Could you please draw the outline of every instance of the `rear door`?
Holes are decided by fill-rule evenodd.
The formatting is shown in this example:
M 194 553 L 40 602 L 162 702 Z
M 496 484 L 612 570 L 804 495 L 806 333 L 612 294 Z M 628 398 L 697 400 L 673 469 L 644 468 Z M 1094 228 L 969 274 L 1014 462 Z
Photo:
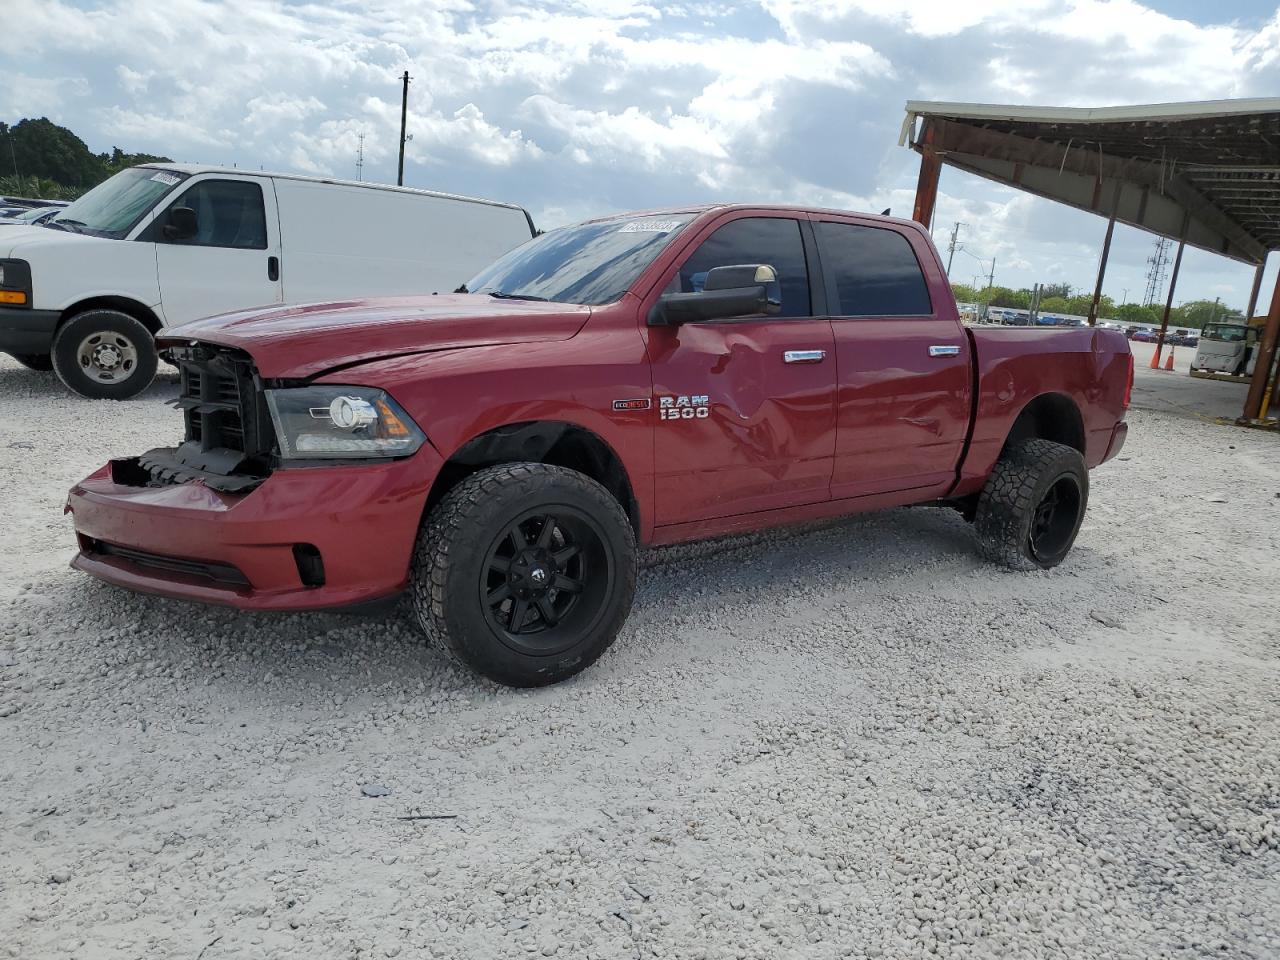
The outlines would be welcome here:
M 671 525 L 829 500 L 835 431 L 833 339 L 830 322 L 814 314 L 806 245 L 798 219 L 784 215 L 747 215 L 719 222 L 673 271 L 664 292 L 697 292 L 711 267 L 751 263 L 772 265 L 779 274 L 782 313 L 644 329 L 651 364 L 655 407 L 656 523 Z
M 814 224 L 831 313 L 837 364 L 837 425 L 832 493 L 834 499 L 918 489 L 922 498 L 952 485 L 969 425 L 971 392 L 971 350 L 950 297 L 931 302 L 929 277 L 937 290 L 946 282 L 923 236 L 885 222 L 814 216 Z
M 156 244 L 161 303 L 167 325 L 176 325 L 215 314 L 257 306 L 267 306 L 282 303 L 279 228 L 271 180 L 219 174 L 191 182 L 158 214 L 147 232 Z M 185 206 L 196 212 L 197 230 L 193 237 L 178 240 L 165 236 L 168 209 Z

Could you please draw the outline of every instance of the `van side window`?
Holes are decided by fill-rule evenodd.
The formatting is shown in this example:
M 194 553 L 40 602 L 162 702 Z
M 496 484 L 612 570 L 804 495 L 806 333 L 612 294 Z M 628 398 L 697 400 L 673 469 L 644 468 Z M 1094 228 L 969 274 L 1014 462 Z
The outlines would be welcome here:
M 714 231 L 682 265 L 668 290 L 683 292 L 700 292 L 707 273 L 712 267 L 745 264 L 767 264 L 774 267 L 778 274 L 781 297 L 780 317 L 811 317 L 808 271 L 798 222 L 794 219 L 778 218 L 745 218 L 732 221 Z
M 918 260 L 906 237 L 891 229 L 832 222 L 815 223 L 824 273 L 834 279 L 838 302 L 832 305 L 832 315 L 848 317 L 919 316 L 932 314 L 931 300 Z
M 176 242 L 181 244 L 242 249 L 267 249 L 267 236 L 264 204 L 261 186 L 255 182 L 224 180 L 205 180 L 186 190 L 171 206 L 185 206 L 195 211 L 197 219 L 197 231 L 194 236 L 180 241 L 166 241 L 161 234 L 156 238 L 162 242 Z

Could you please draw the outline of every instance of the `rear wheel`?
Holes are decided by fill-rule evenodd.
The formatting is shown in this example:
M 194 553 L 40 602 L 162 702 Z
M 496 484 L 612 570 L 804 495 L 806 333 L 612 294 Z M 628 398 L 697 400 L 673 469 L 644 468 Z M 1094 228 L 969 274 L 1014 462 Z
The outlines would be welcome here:
M 54 340 L 52 356 L 53 368 L 66 386 L 82 396 L 97 399 L 128 399 L 141 393 L 151 382 L 155 375 L 158 358 L 150 331 L 135 318 L 120 311 L 105 308 L 87 310 L 71 318 L 59 330 Z
M 1083 519 L 1088 499 L 1088 472 L 1082 456 L 1073 448 L 1047 440 L 1035 439 L 1015 444 L 1002 455 L 979 497 L 974 523 L 980 551 L 985 558 L 1019 570 L 1047 569 L 1058 565 L 1067 555 L 1074 543 Z
M 51 356 L 47 354 L 9 354 L 21 364 L 29 369 L 41 372 L 47 372 L 53 370 Z
M 499 683 L 519 687 L 541 686 L 565 679 L 593 664 L 612 642 L 630 610 L 636 582 L 636 550 L 631 524 L 615 498 L 599 484 L 574 470 L 537 463 L 515 463 L 486 468 L 462 481 L 434 508 L 420 531 L 412 575 L 414 609 L 423 627 L 461 663 Z

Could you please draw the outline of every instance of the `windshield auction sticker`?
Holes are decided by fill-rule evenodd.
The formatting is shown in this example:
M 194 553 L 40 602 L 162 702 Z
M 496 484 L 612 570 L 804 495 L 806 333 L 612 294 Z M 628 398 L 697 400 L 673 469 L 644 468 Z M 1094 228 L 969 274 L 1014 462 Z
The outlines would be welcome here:
M 639 233 L 643 232 L 666 233 L 681 227 L 683 222 L 675 220 L 635 220 L 627 223 L 620 229 L 619 233 Z
M 181 178 L 175 174 L 162 171 L 153 175 L 149 180 L 159 182 L 165 185 L 170 186 L 180 182 Z

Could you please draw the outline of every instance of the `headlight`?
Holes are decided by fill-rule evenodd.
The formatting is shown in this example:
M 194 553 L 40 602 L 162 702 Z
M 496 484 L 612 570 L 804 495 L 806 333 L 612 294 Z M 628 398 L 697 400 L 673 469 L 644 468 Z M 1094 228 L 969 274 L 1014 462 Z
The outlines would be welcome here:
M 426 437 L 413 421 L 383 390 L 367 387 L 319 385 L 301 388 L 266 390 L 266 396 L 283 460 L 380 458 L 407 456 L 417 451 Z

